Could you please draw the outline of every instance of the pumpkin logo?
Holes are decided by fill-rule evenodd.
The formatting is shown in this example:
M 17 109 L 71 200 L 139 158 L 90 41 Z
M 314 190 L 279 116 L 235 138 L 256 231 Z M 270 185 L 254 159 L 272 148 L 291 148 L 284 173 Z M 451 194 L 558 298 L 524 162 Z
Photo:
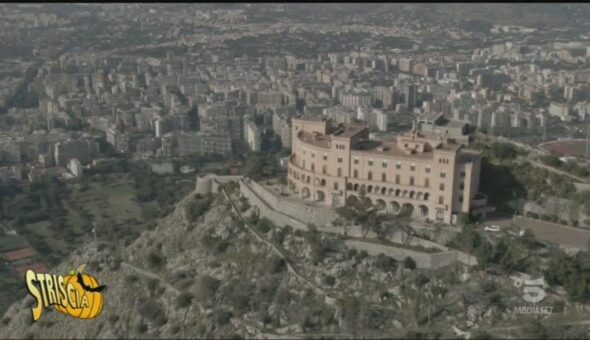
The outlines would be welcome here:
M 84 273 L 85 265 L 81 265 L 75 270 L 70 271 L 66 276 L 35 273 L 31 270 L 27 271 L 26 275 L 27 287 L 30 293 L 37 301 L 37 306 L 32 308 L 33 320 L 37 321 L 41 316 L 43 309 L 51 305 L 59 312 L 80 319 L 93 319 L 99 315 L 103 306 L 103 300 L 102 291 L 107 287 L 99 284 L 98 280 L 94 276 Z M 39 288 L 34 284 L 39 283 Z

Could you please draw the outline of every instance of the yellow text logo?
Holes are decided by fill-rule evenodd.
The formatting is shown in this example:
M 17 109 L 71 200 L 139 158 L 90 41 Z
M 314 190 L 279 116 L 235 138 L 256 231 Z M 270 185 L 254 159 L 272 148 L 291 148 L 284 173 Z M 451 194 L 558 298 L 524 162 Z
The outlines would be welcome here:
M 81 319 L 92 319 L 98 316 L 102 310 L 103 302 L 102 292 L 106 286 L 100 285 L 97 279 L 93 276 L 82 272 L 86 265 L 81 265 L 78 269 L 70 271 L 66 276 L 41 273 L 35 273 L 32 269 L 27 271 L 25 276 L 27 288 L 29 292 L 36 300 L 37 304 L 32 309 L 33 322 L 39 320 L 44 309 L 53 305 L 57 311 L 70 316 Z

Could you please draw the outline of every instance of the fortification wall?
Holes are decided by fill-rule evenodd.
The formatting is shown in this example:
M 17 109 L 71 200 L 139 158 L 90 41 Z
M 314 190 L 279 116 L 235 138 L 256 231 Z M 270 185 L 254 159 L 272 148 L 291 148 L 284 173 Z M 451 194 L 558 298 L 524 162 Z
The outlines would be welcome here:
M 250 180 L 244 180 L 247 182 L 247 186 L 253 190 L 276 210 L 294 217 L 305 223 L 310 223 L 319 226 L 325 226 L 330 225 L 332 221 L 339 217 L 332 209 L 319 207 L 314 207 L 302 202 L 297 202 L 279 197 L 257 182 Z

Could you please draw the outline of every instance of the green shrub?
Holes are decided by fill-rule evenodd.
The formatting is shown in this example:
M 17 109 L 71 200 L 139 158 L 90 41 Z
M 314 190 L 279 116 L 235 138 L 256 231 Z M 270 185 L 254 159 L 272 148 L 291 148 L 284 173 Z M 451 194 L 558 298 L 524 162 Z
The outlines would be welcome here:
M 274 228 L 274 224 L 268 219 L 264 217 L 262 218 L 260 218 L 256 224 L 255 227 L 260 233 L 266 233 L 272 229 Z
M 329 275 L 324 275 L 322 280 L 324 284 L 331 287 L 332 286 L 335 284 L 336 280 L 333 276 Z
M 231 312 L 224 309 L 217 309 L 214 314 L 214 318 L 217 326 L 222 326 L 228 324 L 232 316 L 233 316 Z
M 175 301 L 177 306 L 180 308 L 186 308 L 190 306 L 194 297 L 190 292 L 183 292 L 179 295 L 178 295 Z
M 376 267 L 384 272 L 392 272 L 396 270 L 396 262 L 393 258 L 386 256 L 383 254 L 379 254 L 376 259 L 375 265 Z
M 200 217 L 208 210 L 212 200 L 210 197 L 199 198 L 195 197 L 195 199 L 188 203 L 185 207 L 185 213 L 187 218 L 190 222 L 194 222 Z
M 166 263 L 166 258 L 161 254 L 155 251 L 151 251 L 148 255 L 147 257 L 148 265 L 153 268 L 158 268 L 162 266 Z
M 413 258 L 409 257 L 404 258 L 403 262 L 404 268 L 412 270 L 416 268 L 416 263 Z
M 269 272 L 274 274 L 284 272 L 287 268 L 287 264 L 284 259 L 279 257 L 275 255 L 271 255 L 271 256 L 267 258 L 265 267 Z
M 139 315 L 155 323 L 156 325 L 161 326 L 167 323 L 167 319 L 165 313 L 160 304 L 156 301 L 152 299 L 143 299 L 145 300 L 140 300 L 137 307 Z

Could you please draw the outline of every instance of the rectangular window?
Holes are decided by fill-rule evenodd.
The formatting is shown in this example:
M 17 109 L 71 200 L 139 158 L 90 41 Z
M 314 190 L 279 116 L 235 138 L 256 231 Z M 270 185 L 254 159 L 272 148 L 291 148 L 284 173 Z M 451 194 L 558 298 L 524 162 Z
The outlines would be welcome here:
M 425 173 L 430 173 L 431 172 L 431 168 L 430 167 L 426 167 L 425 171 L 427 172 Z
M 459 196 L 459 202 L 462 203 L 463 203 L 464 197 L 463 199 L 463 195 Z
M 341 156 L 338 156 L 338 163 L 342 163 L 343 160 Z
M 439 204 L 443 204 L 444 200 L 443 196 L 439 196 L 439 201 L 438 202 Z
M 459 188 L 460 190 L 464 190 L 464 184 L 465 183 L 461 182 Z
M 334 182 L 334 190 L 338 190 L 338 182 Z
M 411 171 L 415 171 L 415 164 L 411 164 L 410 169 Z
M 383 163 L 382 161 L 382 166 L 383 168 L 387 168 L 387 163 L 385 160 Z
M 401 169 L 401 164 L 402 163 L 398 162 L 396 164 L 396 169 L 399 169 L 397 170 Z
M 443 191 L 444 191 L 445 188 L 444 183 L 441 183 L 439 186 L 440 190 Z
M 368 165 L 371 166 L 373 165 L 373 160 L 371 159 L 368 160 Z
M 315 152 L 311 152 L 311 157 L 314 158 L 315 158 Z
M 358 158 L 354 158 L 353 164 L 354 163 L 355 164 L 359 164 L 359 159 Z
M 445 172 L 441 172 L 440 175 L 441 178 L 446 178 L 446 173 Z
M 460 174 L 460 177 L 463 178 L 464 178 L 466 174 L 465 173 L 463 170 Z
M 324 154 L 323 156 L 323 160 L 326 161 L 327 161 L 328 157 L 327 158 L 327 154 Z

